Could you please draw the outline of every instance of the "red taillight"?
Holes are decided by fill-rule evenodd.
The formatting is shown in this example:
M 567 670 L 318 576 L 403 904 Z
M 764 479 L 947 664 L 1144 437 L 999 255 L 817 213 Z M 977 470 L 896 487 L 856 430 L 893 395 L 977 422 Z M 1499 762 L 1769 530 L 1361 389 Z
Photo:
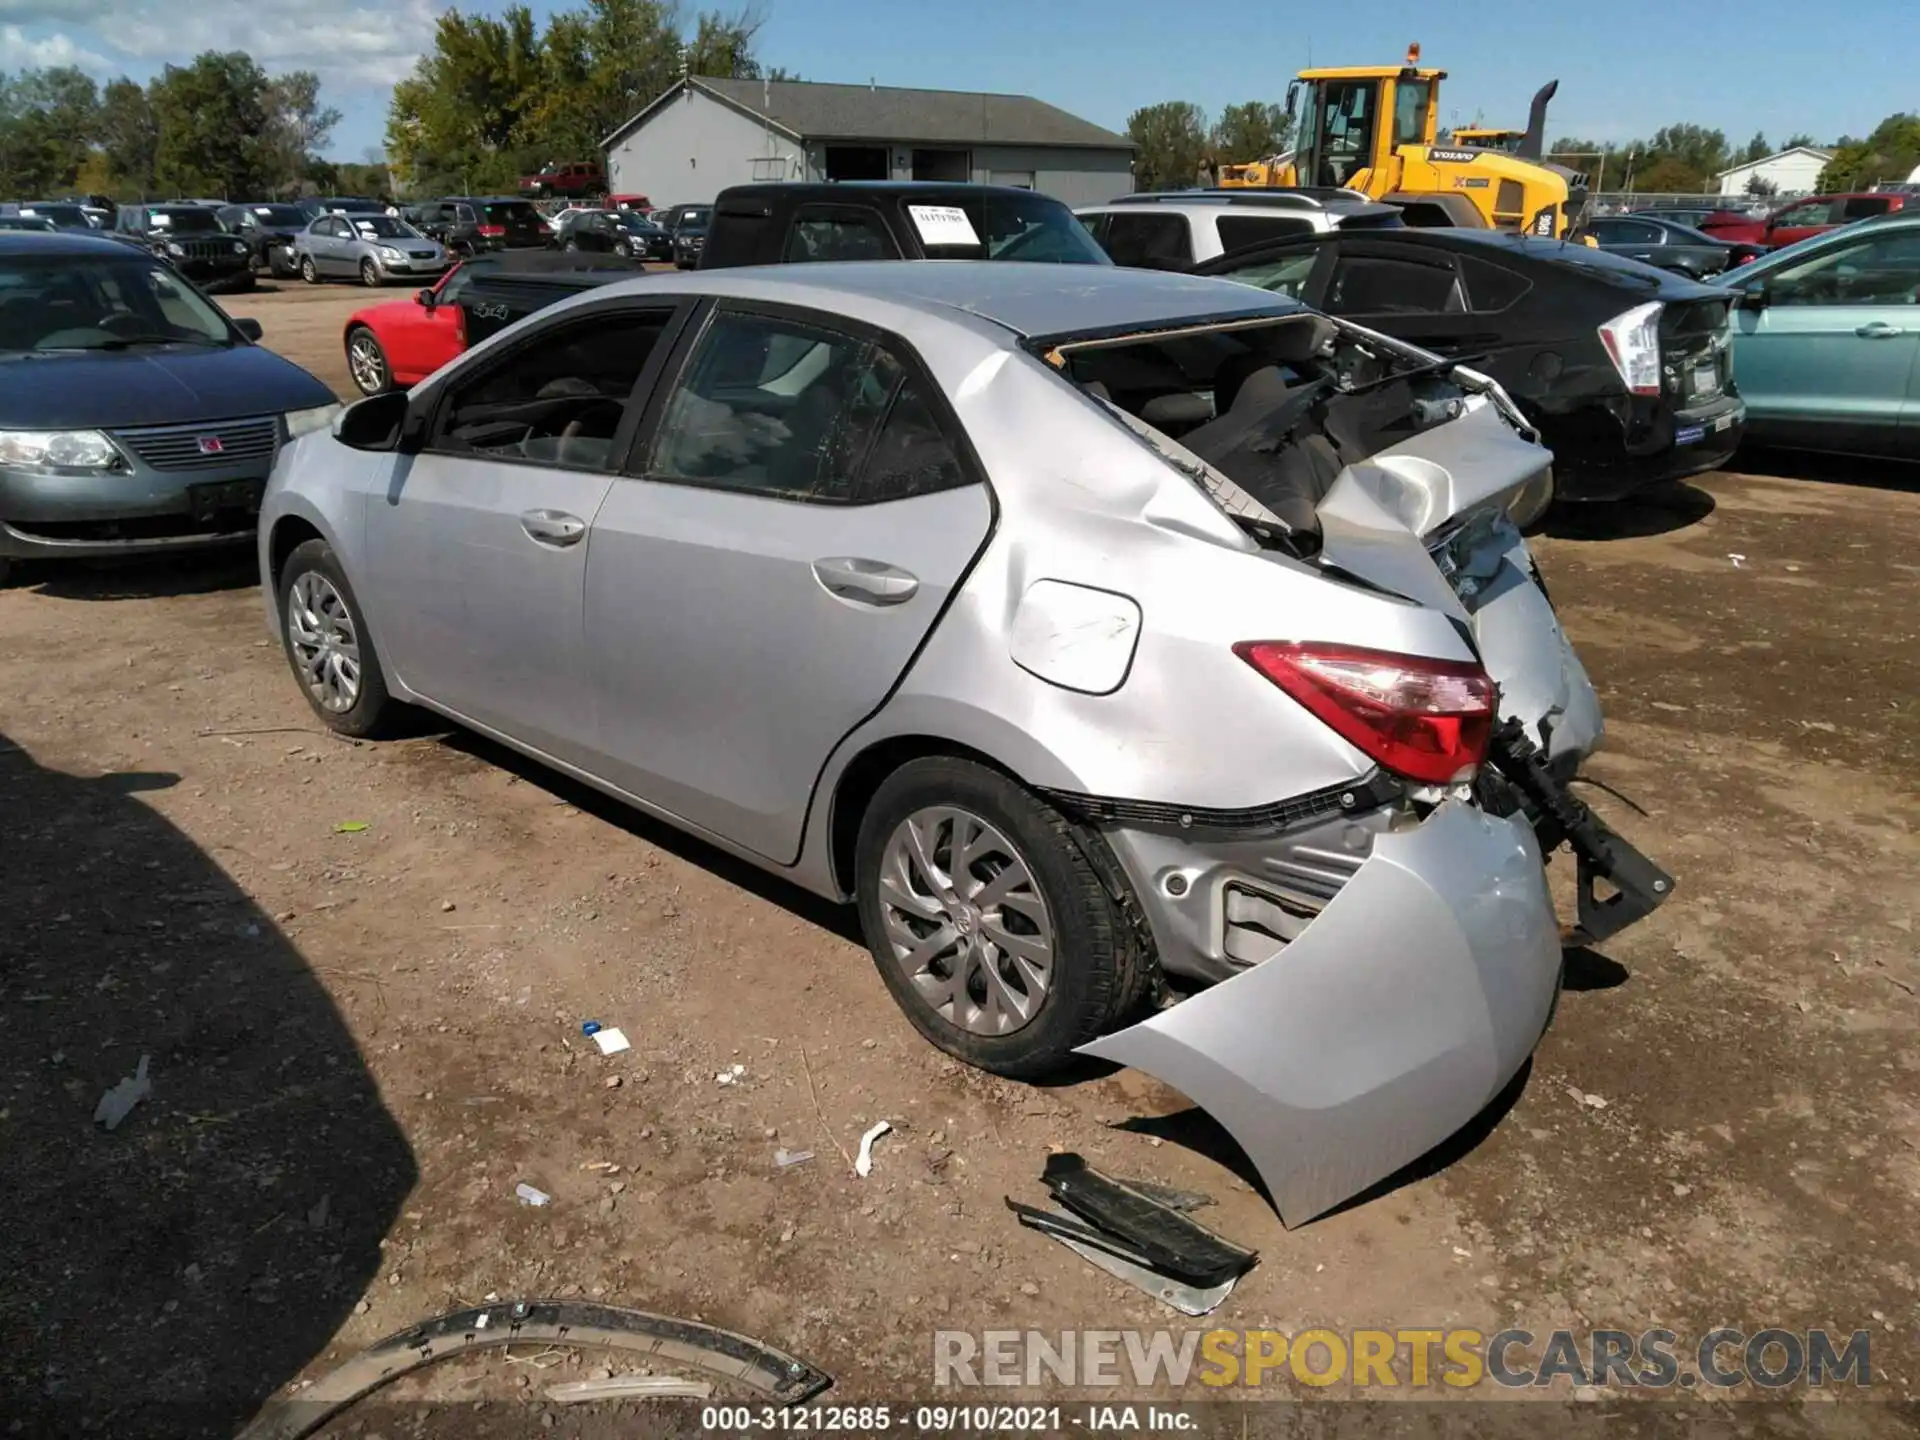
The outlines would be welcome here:
M 1746 254 L 1737 259 L 1736 264 L 1741 265 L 1751 263 L 1758 258 L 1758 254 Z
M 1495 716 L 1495 684 L 1480 665 L 1343 646 L 1309 643 L 1241 642 L 1234 652 L 1382 767 L 1416 782 L 1444 784 L 1468 777 L 1485 759 Z
M 477 227 L 477 232 L 481 237 L 494 238 L 503 237 L 507 233 L 505 225 L 496 225 L 484 224 Z

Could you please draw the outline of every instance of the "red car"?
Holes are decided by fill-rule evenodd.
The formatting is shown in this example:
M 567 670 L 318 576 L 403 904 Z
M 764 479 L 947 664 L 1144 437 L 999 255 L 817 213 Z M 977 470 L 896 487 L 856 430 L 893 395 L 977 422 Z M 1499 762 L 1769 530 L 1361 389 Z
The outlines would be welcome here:
M 419 382 L 464 351 L 467 343 L 463 310 L 456 301 L 468 282 L 464 265 L 455 265 L 433 286 L 405 300 L 380 304 L 355 311 L 345 326 L 344 342 L 349 371 L 358 390 L 369 396 Z
M 1855 221 L 1902 210 L 1910 196 L 1904 193 L 1863 192 L 1813 196 L 1790 202 L 1758 220 L 1732 212 L 1719 212 L 1699 222 L 1698 227 L 1719 241 L 1752 243 L 1778 248 Z
M 561 162 L 555 161 L 534 174 L 520 177 L 519 188 L 522 195 L 542 199 L 554 197 L 577 199 L 604 194 L 607 188 L 600 166 L 592 162 Z

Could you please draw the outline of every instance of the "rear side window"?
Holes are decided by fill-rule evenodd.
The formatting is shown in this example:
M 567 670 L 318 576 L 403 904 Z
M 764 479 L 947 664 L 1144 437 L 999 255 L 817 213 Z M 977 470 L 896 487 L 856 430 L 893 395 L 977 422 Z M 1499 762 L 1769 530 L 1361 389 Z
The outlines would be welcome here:
M 1850 220 L 1875 216 L 1887 213 L 1892 209 L 1891 196 L 1857 196 L 1846 199 L 1842 206 L 1842 220 Z
M 1217 229 L 1224 251 L 1230 252 L 1265 242 L 1314 233 L 1313 223 L 1305 218 L 1258 215 L 1222 215 L 1217 221 Z
M 1110 215 L 1105 249 L 1116 265 L 1140 268 L 1185 268 L 1194 262 L 1187 218 L 1183 215 L 1164 213 L 1115 213 Z
M 1658 225 L 1646 221 L 1624 218 L 1598 218 L 1589 223 L 1588 229 L 1595 239 L 1603 244 L 1616 244 L 1639 243 L 1656 244 L 1661 241 L 1662 233 Z
M 855 209 L 809 206 L 798 209 L 790 228 L 782 258 L 786 263 L 892 259 L 900 258 L 900 252 L 877 214 Z
M 1473 256 L 1461 256 L 1460 261 L 1464 275 L 1470 308 L 1476 312 L 1487 313 L 1505 310 L 1525 295 L 1532 287 L 1532 282 L 1516 272 Z
M 1333 314 L 1362 315 L 1421 314 L 1457 312 L 1466 308 L 1459 281 L 1451 265 L 1435 265 L 1375 256 L 1342 256 L 1336 260 L 1325 306 Z
M 708 326 L 668 402 L 647 472 L 659 478 L 805 503 L 861 504 L 909 498 L 970 483 L 956 451 L 926 402 L 921 380 L 882 344 L 810 324 L 761 316 L 722 313 Z

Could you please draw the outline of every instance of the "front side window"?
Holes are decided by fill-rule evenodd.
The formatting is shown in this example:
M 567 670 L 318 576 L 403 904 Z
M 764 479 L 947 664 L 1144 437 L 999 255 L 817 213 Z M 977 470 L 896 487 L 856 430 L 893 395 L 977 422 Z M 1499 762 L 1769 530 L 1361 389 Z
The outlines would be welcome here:
M 1395 146 L 1420 143 L 1425 137 L 1425 121 L 1432 88 L 1430 80 L 1399 81 L 1396 86 L 1393 142 Z
M 1781 269 L 1766 279 L 1770 304 L 1808 306 L 1873 305 L 1909 305 L 1920 303 L 1920 231 L 1908 231 L 1852 241 Z
M 672 314 L 664 310 L 618 313 L 547 330 L 471 380 L 453 385 L 439 411 L 433 448 L 454 455 L 595 470 L 607 467 L 614 438 L 642 371 Z
M 722 312 L 703 334 L 667 406 L 647 473 L 656 477 L 786 500 L 832 503 L 872 503 L 921 495 L 968 483 L 960 460 L 936 420 L 920 379 L 880 343 L 795 321 Z
M 1784 228 L 1820 225 L 1827 223 L 1832 206 L 1830 201 L 1815 201 L 1792 207 L 1775 218 L 1771 225 L 1777 228 Z
M 1319 253 L 1317 249 L 1308 249 L 1279 257 L 1253 261 L 1230 271 L 1213 272 L 1240 283 L 1299 299 L 1305 290 Z
M 900 252 L 877 215 L 866 211 L 807 206 L 796 211 L 782 259 L 789 263 L 847 260 L 898 259 Z

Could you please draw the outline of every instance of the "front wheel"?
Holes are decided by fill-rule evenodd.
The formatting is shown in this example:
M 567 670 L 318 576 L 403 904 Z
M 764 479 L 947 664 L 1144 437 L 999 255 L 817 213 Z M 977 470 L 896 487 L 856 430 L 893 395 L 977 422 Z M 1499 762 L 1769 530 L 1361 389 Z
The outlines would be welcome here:
M 330 545 L 316 538 L 298 545 L 285 563 L 279 590 L 283 643 L 291 667 L 311 708 L 322 722 L 337 733 L 356 738 L 372 737 L 392 721 L 399 705 L 390 697 L 380 663 L 351 587 Z
M 613 250 L 614 256 L 624 259 L 632 259 L 632 248 L 626 241 L 620 241 L 614 245 Z
M 359 271 L 361 281 L 363 285 L 369 288 L 379 288 L 383 282 L 381 274 L 376 264 L 370 257 L 362 261 Z
M 311 255 L 301 256 L 299 271 L 302 279 L 306 284 L 317 285 L 320 279 L 318 271 Z
M 1078 828 L 1008 777 L 976 763 L 948 756 L 911 761 L 883 782 L 863 818 L 856 850 L 856 888 L 862 926 L 883 981 L 915 1027 L 938 1047 L 968 1063 L 1010 1078 L 1035 1078 L 1061 1069 L 1076 1048 L 1102 1034 L 1139 1002 L 1154 968 L 1151 941 L 1121 869 L 1098 835 Z

